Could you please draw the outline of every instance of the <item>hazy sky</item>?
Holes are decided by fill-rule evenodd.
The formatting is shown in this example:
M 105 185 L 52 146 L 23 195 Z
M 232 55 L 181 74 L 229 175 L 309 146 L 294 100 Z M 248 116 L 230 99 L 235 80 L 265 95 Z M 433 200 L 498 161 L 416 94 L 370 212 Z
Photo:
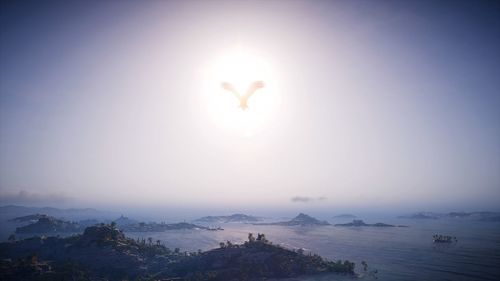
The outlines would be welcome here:
M 233 210 L 258 206 L 289 209 L 381 207 L 489 209 L 500 204 L 500 7 L 495 1 L 142 1 L 15 1 L 9 4 L 2 0 L 0 30 L 0 196 L 4 202 L 83 205 L 208 207 L 217 206 Z M 267 87 L 250 99 L 248 112 L 240 111 L 237 99 L 221 101 L 225 91 L 215 91 L 223 78 L 214 69 L 232 52 L 241 52 L 252 59 L 263 61 Z M 229 74 L 247 69 L 241 65 Z

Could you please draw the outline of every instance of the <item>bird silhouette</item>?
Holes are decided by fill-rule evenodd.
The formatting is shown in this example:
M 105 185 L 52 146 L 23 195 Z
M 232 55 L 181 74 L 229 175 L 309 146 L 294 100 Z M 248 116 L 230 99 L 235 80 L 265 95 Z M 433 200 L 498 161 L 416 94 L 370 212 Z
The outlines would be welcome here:
M 249 97 L 253 95 L 255 91 L 259 89 L 264 87 L 264 82 L 262 81 L 254 81 L 249 87 L 245 94 L 246 95 L 240 95 L 240 94 L 230 83 L 224 82 L 221 84 L 222 88 L 229 91 L 235 95 L 238 99 L 240 101 L 240 105 L 239 106 L 242 110 L 246 110 L 248 107 L 247 100 L 248 102 Z

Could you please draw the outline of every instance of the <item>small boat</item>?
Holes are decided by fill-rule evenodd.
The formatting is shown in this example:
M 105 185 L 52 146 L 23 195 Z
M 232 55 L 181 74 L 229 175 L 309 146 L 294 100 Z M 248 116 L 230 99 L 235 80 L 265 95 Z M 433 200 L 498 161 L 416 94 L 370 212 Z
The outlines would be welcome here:
M 449 243 L 458 242 L 457 238 L 455 237 L 450 236 L 446 235 L 440 235 L 436 234 L 434 235 L 433 236 L 433 242 L 436 243 Z

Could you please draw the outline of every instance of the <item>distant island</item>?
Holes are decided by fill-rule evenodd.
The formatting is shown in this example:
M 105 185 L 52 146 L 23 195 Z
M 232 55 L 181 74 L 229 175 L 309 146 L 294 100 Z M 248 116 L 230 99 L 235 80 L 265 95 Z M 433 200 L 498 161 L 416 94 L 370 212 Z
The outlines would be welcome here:
M 399 216 L 398 218 L 411 219 L 439 219 L 443 218 L 464 219 L 469 219 L 483 221 L 500 221 L 500 212 L 495 212 L 481 211 L 479 212 L 455 212 L 443 213 L 423 212 L 419 212 L 412 214 Z
M 187 280 L 195 281 L 223 280 L 262 280 L 272 278 L 286 278 L 327 272 L 353 275 L 355 264 L 346 260 L 330 261 L 316 255 L 306 254 L 301 250 L 294 251 L 271 243 L 262 233 L 255 237 L 250 233 L 246 242 L 242 244 L 234 244 L 229 241 L 220 243 L 219 248 L 203 252 L 181 252 L 179 248 L 172 250 L 162 245 L 160 241 L 127 238 L 121 230 L 117 229 L 115 224 L 107 225 L 102 224 L 86 228 L 82 234 L 65 238 L 55 237 L 35 237 L 22 240 L 0 243 L 0 280 L 74 280 L 75 276 L 80 280 Z
M 148 223 L 140 222 L 142 223 L 129 224 L 124 226 L 118 227 L 122 230 L 126 232 L 161 232 L 170 230 L 191 229 L 215 230 L 224 230 L 221 228 L 214 228 L 214 229 L 203 226 L 198 225 L 184 222 L 178 223 L 160 223 L 152 222 Z
M 292 226 L 321 226 L 330 225 L 329 223 L 325 221 L 321 221 L 306 214 L 302 213 L 296 216 L 296 217 L 289 221 L 270 223 L 254 223 L 254 225 L 273 225 Z
M 341 215 L 337 215 L 332 218 L 336 219 L 353 219 L 357 218 L 357 216 L 350 214 L 339 214 Z
M 10 220 L 16 217 L 33 215 L 34 214 L 45 215 L 66 220 L 70 220 L 75 221 L 91 219 L 110 220 L 117 217 L 119 215 L 113 212 L 96 210 L 96 209 L 87 208 L 75 209 L 77 208 L 64 209 L 49 207 L 30 207 L 14 205 L 8 205 L 6 206 L 0 206 L 0 219 Z
M 335 224 L 335 226 L 342 226 L 353 227 L 351 226 L 358 227 L 362 226 L 375 227 L 406 227 L 408 226 L 398 225 L 394 225 L 382 223 L 367 224 L 362 220 L 354 220 L 350 223 L 339 224 Z
M 66 233 L 78 233 L 83 231 L 86 227 L 96 225 L 102 223 L 94 219 L 85 220 L 78 222 L 70 222 L 43 214 L 35 214 L 12 219 L 11 221 L 22 222 L 30 221 L 30 224 L 16 228 L 15 233 L 20 234 L 43 234 Z M 170 230 L 191 229 L 196 229 L 217 231 L 224 230 L 221 228 L 211 228 L 194 224 L 182 222 L 180 223 L 161 223 L 151 222 L 147 223 L 141 222 L 137 222 L 122 215 L 117 219 L 111 222 L 118 228 L 127 232 L 161 232 Z
M 257 217 L 243 214 L 231 214 L 233 215 L 225 216 L 206 216 L 195 220 L 194 222 L 207 223 L 252 223 L 257 222 L 262 220 L 263 219 Z
M 32 223 L 36 222 L 41 218 L 48 218 L 49 216 L 45 214 L 40 214 L 36 213 L 38 214 L 34 214 L 18 217 L 8 220 L 10 222 L 32 222 Z
M 69 233 L 80 232 L 82 229 L 79 224 L 72 222 L 65 221 L 48 216 L 40 216 L 37 221 L 28 225 L 16 228 L 15 232 L 19 234 L 40 233 L 46 234 L 59 233 Z
M 419 212 L 412 214 L 399 216 L 398 218 L 413 219 L 437 219 L 441 216 L 439 215 L 434 213 L 428 212 Z

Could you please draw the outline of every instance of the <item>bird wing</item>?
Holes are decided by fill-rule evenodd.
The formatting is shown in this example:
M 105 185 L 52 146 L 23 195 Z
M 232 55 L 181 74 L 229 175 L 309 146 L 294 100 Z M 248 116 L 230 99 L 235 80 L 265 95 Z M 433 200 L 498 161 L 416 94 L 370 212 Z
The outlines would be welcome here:
M 248 98 L 252 95 L 253 95 L 255 91 L 259 89 L 264 87 L 264 82 L 262 81 L 254 81 L 250 86 L 245 95 L 247 99 Z
M 223 89 L 227 90 L 231 92 L 239 99 L 241 98 L 239 93 L 234 88 L 230 83 L 225 82 L 224 81 L 221 85 Z

